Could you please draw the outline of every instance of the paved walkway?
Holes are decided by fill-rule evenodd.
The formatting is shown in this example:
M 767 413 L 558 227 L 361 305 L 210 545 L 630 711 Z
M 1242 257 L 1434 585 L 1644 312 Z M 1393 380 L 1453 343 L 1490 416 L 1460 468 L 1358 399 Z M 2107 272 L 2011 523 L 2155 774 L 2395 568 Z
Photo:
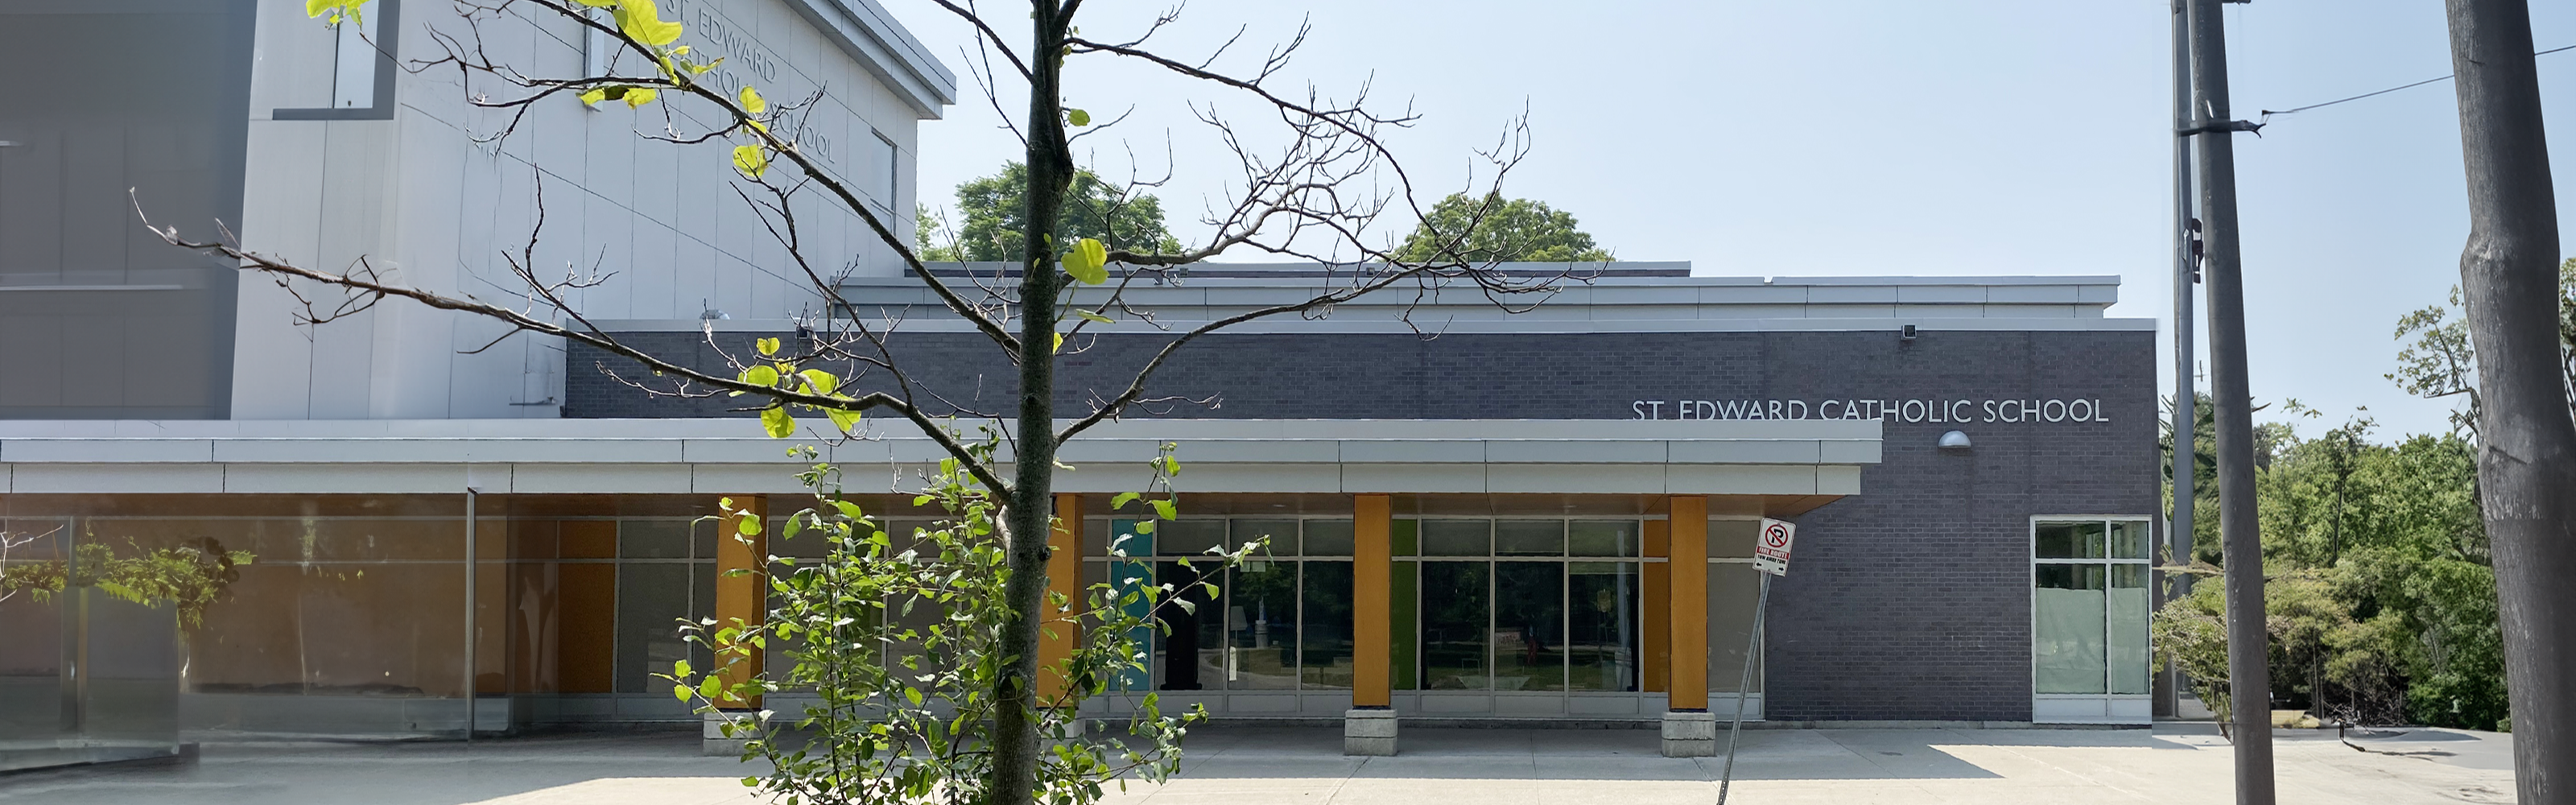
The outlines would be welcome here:
M 748 805 L 740 763 L 696 755 L 694 734 L 548 736 L 483 742 L 470 751 L 456 744 L 237 744 L 208 746 L 200 764 L 69 769 L 0 776 L 0 802 L 226 805 Z M 1299 805 L 1443 802 L 1507 805 L 1713 803 L 1719 759 L 1676 760 L 1657 756 L 1654 732 L 1642 730 L 1406 730 L 1399 757 L 1358 759 L 1340 756 L 1336 729 L 1208 728 L 1192 736 L 1183 775 L 1163 786 L 1135 785 L 1109 802 L 1163 805 Z M 2213 736 L 2157 735 L 2140 730 L 1748 730 L 1732 801 L 1747 803 L 2231 803 L 2229 747 Z M 2284 739 L 2276 746 L 2282 801 L 2309 803 L 2510 803 L 2513 797 L 2507 738 L 2474 733 L 2422 731 L 2353 741 L 2368 752 L 2324 736 Z

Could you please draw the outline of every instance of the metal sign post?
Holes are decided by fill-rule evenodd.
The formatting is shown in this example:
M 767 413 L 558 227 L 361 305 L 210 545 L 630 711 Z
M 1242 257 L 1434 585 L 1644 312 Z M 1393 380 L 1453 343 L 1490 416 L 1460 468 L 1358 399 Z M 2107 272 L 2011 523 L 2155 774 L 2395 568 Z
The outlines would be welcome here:
M 1762 522 L 1754 550 L 1753 565 L 1759 574 L 1760 592 L 1742 663 L 1743 670 L 1737 691 L 1737 705 L 1730 729 L 1727 756 L 1722 775 L 1718 804 L 1725 804 L 1731 787 L 1732 772 L 1737 752 L 1745 706 L 1749 692 L 1773 577 L 1785 575 L 1794 539 L 1795 523 L 1766 518 Z

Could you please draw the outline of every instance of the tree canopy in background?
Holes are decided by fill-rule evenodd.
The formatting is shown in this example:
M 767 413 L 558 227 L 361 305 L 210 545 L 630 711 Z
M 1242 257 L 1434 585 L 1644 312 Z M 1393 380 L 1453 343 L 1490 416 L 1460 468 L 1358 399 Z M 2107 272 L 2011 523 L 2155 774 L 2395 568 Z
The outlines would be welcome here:
M 959 184 L 955 192 L 961 224 L 948 224 L 925 212 L 917 218 L 916 235 L 924 262 L 1018 261 L 1025 253 L 1027 167 L 1023 162 L 1010 161 L 997 174 Z M 1057 240 L 1068 243 L 1085 237 L 1100 240 L 1111 251 L 1170 253 L 1181 251 L 1181 243 L 1169 233 L 1158 198 L 1107 182 L 1089 171 L 1078 171 L 1067 194 L 1057 229 Z
M 1581 230 L 1575 217 L 1542 202 L 1525 199 L 1504 200 L 1498 193 L 1475 198 L 1461 192 L 1439 200 L 1394 253 L 1405 261 L 1516 262 L 1599 262 L 1613 259 L 1609 250 L 1599 247 L 1591 235 Z

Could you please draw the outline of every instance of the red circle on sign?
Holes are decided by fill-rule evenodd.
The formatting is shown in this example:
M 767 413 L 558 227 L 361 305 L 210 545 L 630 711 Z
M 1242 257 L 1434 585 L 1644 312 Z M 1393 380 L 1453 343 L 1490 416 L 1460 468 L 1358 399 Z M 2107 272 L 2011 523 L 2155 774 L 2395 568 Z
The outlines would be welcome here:
M 1771 547 L 1779 547 L 1788 544 L 1790 537 L 1786 526 L 1774 525 L 1765 529 L 1765 540 Z

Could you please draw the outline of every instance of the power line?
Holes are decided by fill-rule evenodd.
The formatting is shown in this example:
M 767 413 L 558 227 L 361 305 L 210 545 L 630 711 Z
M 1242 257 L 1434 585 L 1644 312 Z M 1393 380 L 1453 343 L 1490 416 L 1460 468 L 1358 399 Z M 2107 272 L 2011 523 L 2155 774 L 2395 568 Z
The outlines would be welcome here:
M 2268 118 L 2275 115 L 2290 114 L 2367 98 L 2455 78 L 2456 74 L 2452 74 L 2336 100 L 2278 111 L 2270 110 L 2262 110 L 2260 114 L 2268 123 Z M 2576 49 L 2576 44 L 2552 49 L 2539 51 L 2533 55 L 2544 55 Z

